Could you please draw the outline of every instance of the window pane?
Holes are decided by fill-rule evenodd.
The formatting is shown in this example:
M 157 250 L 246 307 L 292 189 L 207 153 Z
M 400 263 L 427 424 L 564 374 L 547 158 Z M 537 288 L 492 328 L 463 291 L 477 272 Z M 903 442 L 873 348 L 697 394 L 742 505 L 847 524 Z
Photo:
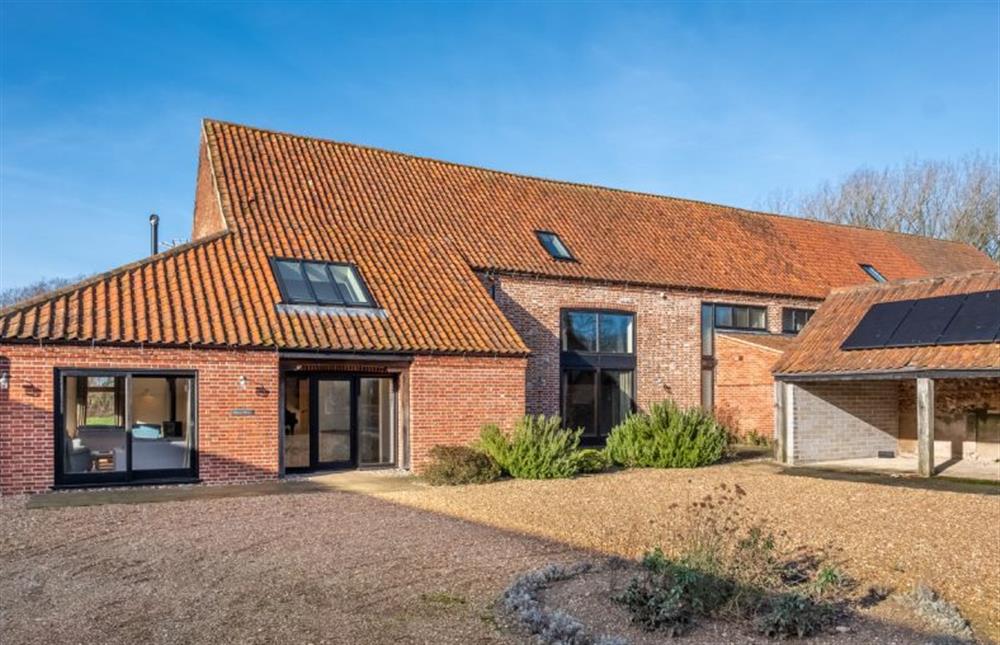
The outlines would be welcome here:
M 371 304 L 361 283 L 352 267 L 341 265 L 329 265 L 330 272 L 345 298 L 348 304 L 354 304 L 358 305 Z
M 318 450 L 318 461 L 325 463 L 330 462 L 347 461 L 351 460 L 351 382 L 347 380 L 319 380 L 317 390 L 318 398 L 317 402 Z
M 278 260 L 276 263 L 278 270 L 280 280 L 284 288 L 285 293 L 291 302 L 314 302 L 313 297 L 308 287 L 302 274 L 299 262 Z
M 562 347 L 564 351 L 584 351 L 591 352 L 596 351 L 596 314 L 591 312 L 564 312 L 562 328 Z
M 613 428 L 623 421 L 630 414 L 632 407 L 633 371 L 629 370 L 622 371 L 616 370 L 602 370 L 600 380 L 599 431 L 600 436 L 607 436 Z
M 599 351 L 603 353 L 631 353 L 633 349 L 633 316 L 625 314 L 600 314 L 599 319 L 600 334 L 599 343 Z
M 794 319 L 795 310 L 785 308 L 782 313 L 782 325 L 783 331 L 790 332 L 797 331 L 795 327 L 795 317 Z
M 734 322 L 734 326 L 738 328 L 746 328 L 750 327 L 749 320 L 749 310 L 745 307 L 733 307 Z
M 873 279 L 878 282 L 884 282 L 887 280 L 885 278 L 874 266 L 866 264 L 860 264 L 861 268 Z
M 64 473 L 122 472 L 126 471 L 126 432 L 124 426 L 124 377 L 82 377 L 66 376 L 63 380 L 63 431 L 62 452 Z
M 756 329 L 766 329 L 766 310 L 762 308 L 753 307 L 749 309 L 750 322 L 749 327 Z
M 596 431 L 594 415 L 595 401 L 595 388 L 596 372 L 589 370 L 579 370 L 569 369 L 563 371 L 564 421 L 566 428 L 583 428 L 585 436 L 596 436 Z
M 732 307 L 726 306 L 715 306 L 716 322 L 716 326 L 721 327 L 733 327 L 733 311 Z
M 309 392 L 309 378 L 286 377 L 285 384 L 284 430 L 284 467 L 289 468 L 304 468 L 310 466 L 310 438 L 309 423 L 310 419 L 309 406 L 310 397 Z
M 568 249 L 562 242 L 560 238 L 554 234 L 541 232 L 537 236 L 549 254 L 558 259 L 571 259 L 572 257 Z
M 708 304 L 702 305 L 701 324 L 702 356 L 712 356 L 714 353 L 714 336 L 713 313 L 713 306 Z
M 392 444 L 393 440 L 392 380 L 388 378 L 360 378 L 358 412 L 359 458 L 361 464 L 384 464 L 393 462 Z
M 303 268 L 316 296 L 318 302 L 322 304 L 343 304 L 343 300 L 338 289 L 331 281 L 326 269 L 326 265 L 315 263 L 303 263 Z
M 193 416 L 193 379 L 185 377 L 132 377 L 132 469 L 140 470 L 184 469 L 190 467 L 191 427 Z
M 701 381 L 701 405 L 704 410 L 712 411 L 714 408 L 714 371 L 711 369 L 703 369 Z

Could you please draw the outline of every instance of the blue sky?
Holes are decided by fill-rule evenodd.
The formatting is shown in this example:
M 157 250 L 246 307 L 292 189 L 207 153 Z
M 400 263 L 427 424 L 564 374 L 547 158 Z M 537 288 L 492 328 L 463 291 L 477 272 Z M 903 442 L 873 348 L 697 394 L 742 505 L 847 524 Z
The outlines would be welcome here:
M 200 118 L 209 117 L 365 144 L 499 169 L 753 207 L 775 190 L 805 191 L 861 166 L 896 164 L 912 158 L 954 158 L 976 150 L 996 154 L 1000 135 L 1000 12 L 996 3 L 594 3 L 272 4 L 267 3 L 117 4 L 2 3 L 2 118 L 0 122 L 0 289 L 50 277 L 100 272 L 148 253 L 148 212 L 161 213 L 163 238 L 189 237 Z

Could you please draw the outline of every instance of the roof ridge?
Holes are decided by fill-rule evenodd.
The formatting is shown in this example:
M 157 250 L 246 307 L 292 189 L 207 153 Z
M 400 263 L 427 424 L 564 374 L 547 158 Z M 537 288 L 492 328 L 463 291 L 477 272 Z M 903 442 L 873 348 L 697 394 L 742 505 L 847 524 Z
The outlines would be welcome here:
M 575 181 L 532 175 L 471 164 L 457 162 L 384 148 L 322 137 L 311 136 L 280 130 L 255 126 L 206 117 L 202 119 L 203 124 L 210 123 L 264 133 L 376 152 L 416 160 L 508 176 L 514 178 L 543 182 L 577 188 L 583 188 L 713 207 L 735 211 L 745 215 L 759 217 L 789 219 L 821 225 L 938 241 L 966 246 L 972 246 L 967 243 L 949 239 L 937 238 L 919 234 L 873 228 L 859 225 L 828 221 L 799 215 L 776 213 L 696 199 Z
M 81 280 L 54 290 L 41 293 L 24 300 L 12 304 L 6 307 L 0 307 L 0 318 L 60 297 L 72 292 L 147 265 L 160 260 L 165 259 L 224 237 L 231 232 L 227 230 L 223 230 L 198 239 L 175 246 L 154 255 L 147 256 L 131 262 L 100 273 L 94 274 Z
M 945 280 L 972 277 L 980 275 L 995 274 L 1000 278 L 1000 267 L 993 269 L 978 269 L 970 271 L 901 279 L 870 284 L 854 285 L 835 287 L 830 290 L 830 295 L 873 290 L 886 290 L 916 284 Z

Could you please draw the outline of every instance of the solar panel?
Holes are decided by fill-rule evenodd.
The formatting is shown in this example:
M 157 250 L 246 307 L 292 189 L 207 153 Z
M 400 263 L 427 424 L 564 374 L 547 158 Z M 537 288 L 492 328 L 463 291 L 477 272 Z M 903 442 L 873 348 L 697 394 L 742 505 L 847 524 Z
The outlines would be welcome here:
M 965 299 L 965 294 L 935 297 L 912 301 L 912 307 L 888 340 L 885 346 L 899 346 L 932 345 L 936 343 L 946 328 L 961 308 Z
M 991 342 L 997 339 L 1000 332 L 1000 290 L 971 293 L 967 296 L 962 307 L 940 337 L 935 344 L 955 344 Z
M 893 333 L 909 312 L 914 303 L 913 299 L 900 301 L 875 304 L 869 309 L 850 335 L 841 346 L 841 349 L 867 349 L 884 347 Z
M 875 304 L 869 309 L 850 335 L 840 347 L 845 350 L 940 345 L 986 343 L 1000 340 L 1000 290 Z

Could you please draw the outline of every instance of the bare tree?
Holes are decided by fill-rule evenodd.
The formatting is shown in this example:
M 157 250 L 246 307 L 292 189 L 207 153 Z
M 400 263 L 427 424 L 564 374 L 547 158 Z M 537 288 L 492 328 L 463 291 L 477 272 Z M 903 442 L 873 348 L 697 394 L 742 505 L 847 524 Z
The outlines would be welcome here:
M 823 220 L 960 241 L 976 246 L 994 259 L 1000 259 L 1000 166 L 997 156 L 975 153 L 956 161 L 912 161 L 900 166 L 876 170 L 864 168 L 852 172 L 836 184 L 824 183 L 815 190 L 796 198 L 787 192 L 774 192 L 762 201 L 762 207 L 773 212 L 792 213 Z
M 85 277 L 81 275 L 74 278 L 54 278 L 48 279 L 44 278 L 30 284 L 19 287 L 12 287 L 0 290 L 0 308 L 4 308 L 26 300 L 42 294 L 51 292 L 81 280 Z

